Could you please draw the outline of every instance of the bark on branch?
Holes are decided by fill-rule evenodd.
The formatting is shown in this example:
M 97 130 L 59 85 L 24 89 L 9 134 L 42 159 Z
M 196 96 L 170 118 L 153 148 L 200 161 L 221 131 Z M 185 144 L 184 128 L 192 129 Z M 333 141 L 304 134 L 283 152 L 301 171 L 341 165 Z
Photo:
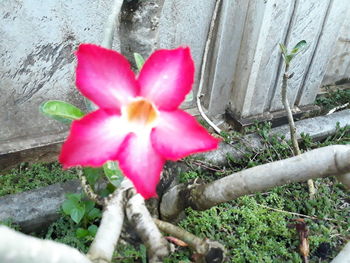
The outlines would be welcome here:
M 63 244 L 48 240 L 43 240 L 20 233 L 4 226 L 0 226 L 0 262 L 5 263 L 45 263 L 92 263 L 85 255 L 81 254 L 78 250 Z
M 300 182 L 316 178 L 337 175 L 348 179 L 350 175 L 344 175 L 350 171 L 350 146 L 346 145 L 334 145 L 313 150 L 291 158 L 258 166 L 232 174 L 208 184 L 191 185 L 181 184 L 171 189 L 163 196 L 160 208 L 162 218 L 169 220 L 175 219 L 179 213 L 187 207 L 191 207 L 197 210 L 204 210 L 224 202 L 227 202 L 241 196 L 267 190 L 277 186 L 291 183 Z
M 147 248 L 148 258 L 150 263 L 154 263 L 158 262 L 161 263 L 163 258 L 169 255 L 169 248 L 168 243 L 162 235 L 153 220 L 147 208 L 146 208 L 144 200 L 140 194 L 136 194 L 130 198 L 126 206 L 126 212 L 128 219 L 132 225 L 134 225 L 138 234 L 143 242 Z
M 128 180 L 125 179 L 121 184 L 120 188 L 118 188 L 106 202 L 107 203 L 103 213 L 101 222 L 97 232 L 94 240 L 88 252 L 88 256 L 93 262 L 104 263 L 110 262 L 122 229 L 124 218 L 124 207 L 126 203 L 127 190 L 134 188 L 133 187 L 132 183 Z
M 191 249 L 198 253 L 201 258 L 201 262 L 216 262 L 218 263 L 223 262 L 225 255 L 225 247 L 218 242 L 207 239 L 202 239 L 174 225 L 167 222 L 156 219 L 153 219 L 161 231 L 166 233 L 183 241 L 188 244 Z

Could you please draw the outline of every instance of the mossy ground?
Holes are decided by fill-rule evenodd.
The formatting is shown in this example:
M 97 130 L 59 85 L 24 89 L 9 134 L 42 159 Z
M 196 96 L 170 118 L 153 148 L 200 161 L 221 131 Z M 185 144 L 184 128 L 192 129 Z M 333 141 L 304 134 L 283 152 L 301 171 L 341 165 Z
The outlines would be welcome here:
M 0 196 L 18 193 L 42 187 L 54 184 L 60 182 L 64 182 L 73 179 L 77 178 L 76 174 L 71 170 L 62 170 L 62 167 L 56 162 L 47 164 L 39 163 L 30 165 L 26 163 L 23 163 L 16 168 L 10 170 L 0 175 Z

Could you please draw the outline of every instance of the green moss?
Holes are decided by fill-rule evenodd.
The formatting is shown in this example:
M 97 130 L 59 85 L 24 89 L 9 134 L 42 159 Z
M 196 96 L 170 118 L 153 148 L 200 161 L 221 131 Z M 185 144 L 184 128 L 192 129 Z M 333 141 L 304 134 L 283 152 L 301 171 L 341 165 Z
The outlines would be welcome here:
M 319 218 L 318 220 L 305 218 L 306 223 L 310 231 L 309 235 L 310 249 L 310 262 L 328 262 L 339 252 L 342 247 L 350 238 L 349 231 L 350 227 L 349 206 L 350 201 L 349 196 L 350 192 L 345 189 L 334 177 L 315 180 L 315 185 L 317 189 L 317 195 L 312 201 L 309 197 L 306 183 L 297 183 L 274 188 L 266 193 L 261 193 L 250 196 L 245 196 L 231 202 L 217 206 L 205 211 L 195 211 L 191 209 L 186 209 L 186 218 L 178 224 L 185 229 L 201 237 L 206 237 L 221 242 L 227 248 L 229 262 L 302 262 L 298 250 L 299 240 L 295 229 L 289 226 L 293 224 L 293 220 L 300 217 L 287 212 L 297 213 Z M 270 135 L 270 124 L 254 126 L 251 131 L 257 132 L 265 145 L 265 149 L 254 150 L 249 148 L 244 157 L 238 160 L 229 157 L 229 165 L 224 173 L 220 172 L 215 173 L 201 170 L 191 171 L 180 176 L 182 181 L 193 180 L 196 176 L 208 181 L 216 180 L 220 176 L 261 164 L 285 158 L 292 156 L 290 142 L 285 141 L 281 136 Z M 340 128 L 337 124 L 337 133 L 322 142 L 315 142 L 307 135 L 302 135 L 301 147 L 303 151 L 334 144 L 348 144 L 350 137 L 350 127 Z M 181 248 L 177 253 L 173 253 L 165 262 L 177 262 L 185 255 L 190 256 L 190 251 Z M 281 210 L 286 212 L 279 212 L 271 209 Z M 228 133 L 227 137 L 232 137 Z
M 350 89 L 343 89 L 331 90 L 329 89 L 327 94 L 322 96 L 319 96 L 316 100 L 316 104 L 322 107 L 323 111 L 327 112 L 328 111 L 338 106 L 344 105 L 350 101 Z M 350 106 L 346 107 L 349 108 Z
M 22 164 L 16 168 L 11 170 L 5 174 L 0 176 L 0 196 L 18 193 L 46 186 L 60 182 L 64 182 L 72 179 L 77 178 L 75 172 L 68 170 L 62 170 L 62 167 L 58 163 L 54 163 L 44 164 L 39 163 L 31 165 Z

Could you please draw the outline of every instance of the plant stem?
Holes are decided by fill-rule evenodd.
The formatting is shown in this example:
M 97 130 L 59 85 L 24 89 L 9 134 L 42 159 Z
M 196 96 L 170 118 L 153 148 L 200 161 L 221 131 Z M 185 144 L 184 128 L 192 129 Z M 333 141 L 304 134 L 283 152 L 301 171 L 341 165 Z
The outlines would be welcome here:
M 115 0 L 113 5 L 112 7 L 112 11 L 108 17 L 107 22 L 105 26 L 104 33 L 104 37 L 102 42 L 101 45 L 102 46 L 106 48 L 111 49 L 112 47 L 115 31 L 116 28 L 118 24 L 120 11 L 123 3 L 123 0 Z
M 83 171 L 81 167 L 78 167 L 77 169 L 77 173 L 81 183 L 83 189 L 88 198 L 96 203 L 101 206 L 104 206 L 105 204 L 105 199 L 95 193 L 91 186 L 88 184 L 87 179 L 83 173 Z
M 300 155 L 301 153 L 297 139 L 296 133 L 296 129 L 291 109 L 289 103 L 287 95 L 287 84 L 288 80 L 290 77 L 288 73 L 289 68 L 289 64 L 287 63 L 286 62 L 285 70 L 283 75 L 282 90 L 282 102 L 286 111 L 289 125 L 290 129 L 290 135 L 292 143 L 293 148 L 293 152 L 295 156 Z M 314 183 L 312 179 L 307 180 L 307 181 L 310 197 L 311 198 L 313 198 L 316 192 L 314 185 Z

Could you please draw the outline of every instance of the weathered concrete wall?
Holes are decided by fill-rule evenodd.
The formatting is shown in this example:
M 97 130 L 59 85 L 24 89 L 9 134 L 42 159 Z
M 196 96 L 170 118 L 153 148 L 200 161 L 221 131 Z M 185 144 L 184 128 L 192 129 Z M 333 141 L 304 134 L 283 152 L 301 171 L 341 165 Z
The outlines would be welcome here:
M 222 0 L 211 48 L 205 79 L 203 103 L 211 116 L 222 114 L 229 105 L 239 118 L 247 118 L 269 114 L 282 108 L 280 100 L 280 86 L 282 63 L 277 43 L 285 42 L 289 48 L 302 39 L 308 40 L 309 46 L 292 64 L 291 70 L 296 74 L 290 81 L 289 94 L 290 104 L 295 106 L 295 111 L 300 106 L 312 104 L 327 68 L 341 26 L 344 22 L 350 1 L 336 0 L 304 0 L 292 1 L 272 0 L 266 1 Z M 83 108 L 82 98 L 74 87 L 74 77 L 75 59 L 73 53 L 79 43 L 86 42 L 100 44 L 102 39 L 104 25 L 113 0 L 70 1 L 56 0 L 2 0 L 0 6 L 0 154 L 9 153 L 62 141 L 67 133 L 67 127 L 40 114 L 38 108 L 41 103 L 49 99 L 65 100 Z M 195 92 L 197 88 L 204 49 L 214 7 L 216 1 L 188 0 L 165 0 L 159 20 L 150 22 L 159 27 L 159 48 L 174 48 L 180 45 L 190 46 L 196 66 L 196 75 Z M 340 47 L 345 55 L 334 56 L 328 70 L 333 77 L 336 73 L 345 77 L 349 68 L 346 61 L 339 66 L 339 60 L 347 56 L 348 42 Z M 114 44 L 114 48 L 120 50 L 124 42 L 117 39 Z M 183 106 L 190 107 L 194 106 L 194 100 Z M 349 28 L 344 26 L 341 35 Z M 128 28 L 121 25 L 121 31 Z
M 323 80 L 322 85 L 334 84 L 335 82 L 346 78 L 350 78 L 350 8 L 347 13 L 346 19 L 343 24 L 337 41 L 335 46 L 334 46 L 330 61 L 327 68 L 326 73 Z
M 82 99 L 74 86 L 74 75 L 75 61 L 74 52 L 79 43 L 86 42 L 100 44 L 103 36 L 103 28 L 113 0 L 100 0 L 92 1 L 78 0 L 72 1 L 50 0 L 33 0 L 19 1 L 5 0 L 0 3 L 0 107 L 0 155 L 6 153 L 13 152 L 61 141 L 66 137 L 68 127 L 50 119 L 39 113 L 39 105 L 46 100 L 53 99 L 64 100 L 84 108 Z M 160 47 L 165 48 L 172 48 L 182 45 L 190 46 L 198 69 L 200 64 L 214 1 L 204 1 L 166 0 L 159 23 Z M 119 49 L 120 42 L 116 41 L 114 48 Z
M 74 51 L 79 43 L 84 42 L 99 43 L 102 36 L 101 28 L 109 11 L 108 7 L 112 1 L 88 1 L 82 0 L 70 1 L 36 0 L 16 1 L 6 0 L 0 2 L 0 93 L 0 154 L 34 147 L 40 145 L 55 142 L 64 138 L 67 127 L 51 120 L 39 113 L 39 105 L 43 102 L 50 99 L 59 99 L 68 101 L 78 106 L 82 106 L 82 100 L 74 86 L 74 70 L 75 64 Z
M 294 72 L 293 78 L 289 80 L 288 91 L 288 98 L 295 111 L 299 111 L 299 107 L 304 107 L 313 103 L 319 90 L 340 31 L 341 26 L 346 18 L 346 14 L 350 7 L 350 1 L 334 0 L 305 0 L 291 1 L 275 0 L 263 1 L 223 0 L 217 34 L 220 45 L 216 45 L 213 51 L 218 53 L 209 72 L 213 77 L 212 86 L 209 91 L 207 102 L 209 113 L 214 116 L 223 112 L 228 105 L 239 121 L 249 118 L 269 117 L 271 113 L 283 110 L 281 99 L 281 83 L 283 71 L 283 63 L 278 44 L 283 42 L 290 49 L 301 40 L 307 40 L 308 46 L 291 63 L 290 72 Z M 239 22 L 234 22 L 239 17 Z

